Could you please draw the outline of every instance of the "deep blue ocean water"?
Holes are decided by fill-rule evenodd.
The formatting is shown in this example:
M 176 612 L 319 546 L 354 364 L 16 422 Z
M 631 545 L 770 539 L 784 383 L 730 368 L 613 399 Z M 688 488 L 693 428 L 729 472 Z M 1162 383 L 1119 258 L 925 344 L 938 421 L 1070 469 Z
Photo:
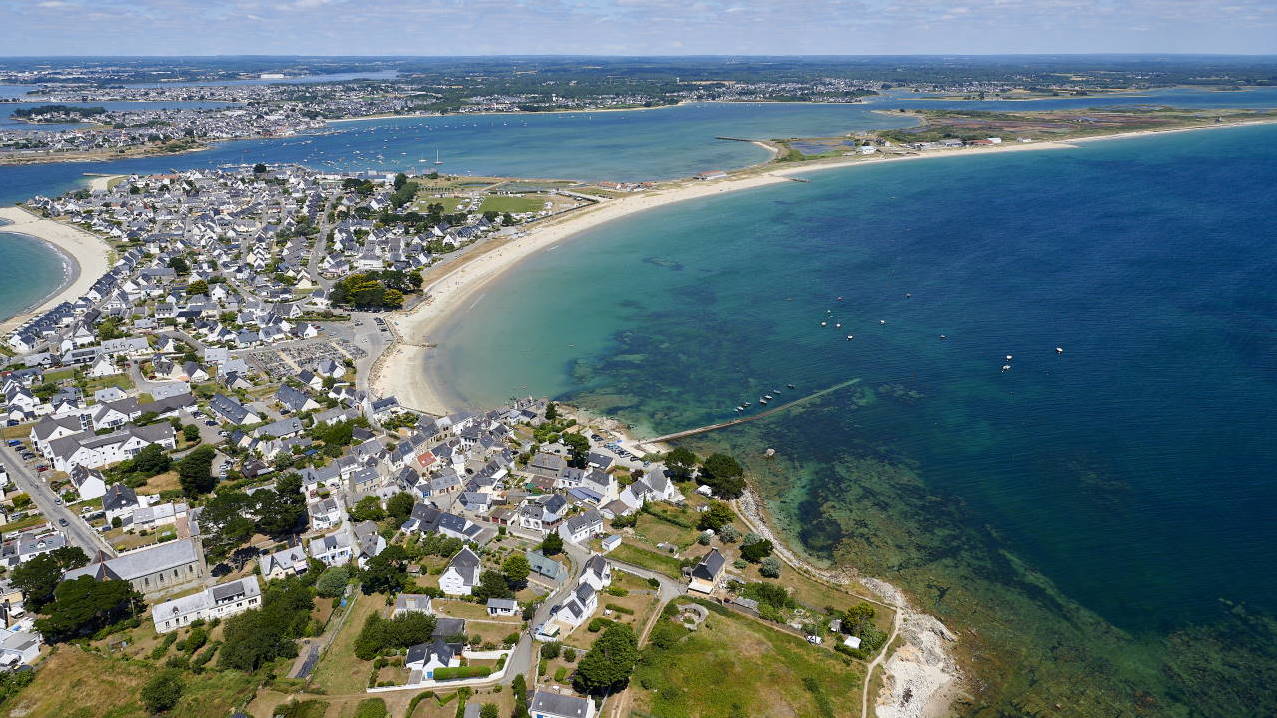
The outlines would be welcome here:
M 50 294 L 61 284 L 64 274 L 63 256 L 47 245 L 26 236 L 4 231 L 5 225 L 0 222 L 0 317 L 6 318 L 36 304 Z

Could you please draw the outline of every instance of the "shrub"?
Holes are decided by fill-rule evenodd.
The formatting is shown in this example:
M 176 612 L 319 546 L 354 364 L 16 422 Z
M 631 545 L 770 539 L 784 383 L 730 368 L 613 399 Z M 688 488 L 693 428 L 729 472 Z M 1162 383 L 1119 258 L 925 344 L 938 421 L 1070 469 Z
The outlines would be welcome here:
M 153 676 L 141 689 L 140 696 L 147 709 L 153 713 L 165 712 L 174 707 L 181 698 L 184 688 L 180 672 L 174 669 L 169 669 L 160 672 Z
M 779 560 L 772 556 L 768 556 L 761 561 L 760 568 L 760 574 L 765 577 L 770 578 L 779 578 L 781 574 L 781 564 Z
M 605 607 L 620 614 L 629 615 L 634 615 L 634 610 L 615 603 L 607 603 Z
M 567 674 L 567 668 L 564 666 L 560 666 L 555 670 L 554 677 L 554 681 L 561 683 L 563 682 Z
M 388 714 L 385 701 L 379 698 L 370 698 L 360 702 L 355 714 L 355 718 L 385 718 Z
M 473 678 L 480 678 L 488 676 L 491 672 L 491 668 L 487 666 L 461 666 L 457 667 L 448 667 L 436 669 L 433 675 L 434 680 L 440 681 Z
M 610 595 L 618 597 L 626 597 L 629 593 L 628 589 L 618 586 L 609 586 L 605 591 Z
M 560 654 L 562 646 L 557 642 L 551 642 L 543 645 L 541 649 L 541 657 L 548 659 L 552 659 L 557 658 Z
M 575 649 L 571 647 L 565 647 L 562 654 L 563 658 L 566 662 L 571 663 L 575 661 L 577 656 L 577 653 Z

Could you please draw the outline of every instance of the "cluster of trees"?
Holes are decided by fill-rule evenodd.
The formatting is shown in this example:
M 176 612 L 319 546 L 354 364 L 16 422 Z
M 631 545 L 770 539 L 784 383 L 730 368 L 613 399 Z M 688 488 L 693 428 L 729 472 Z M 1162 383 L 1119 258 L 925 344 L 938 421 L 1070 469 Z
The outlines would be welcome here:
M 743 559 L 752 563 L 758 563 L 772 554 L 774 547 L 771 541 L 755 534 L 749 532 L 742 541 L 740 554 Z
M 268 662 L 281 657 L 297 657 L 296 640 L 306 635 L 314 605 L 312 588 L 305 577 L 291 577 L 269 582 L 264 591 L 261 607 L 229 618 L 224 622 L 224 643 L 219 654 L 219 667 L 252 672 Z
M 422 280 L 421 275 L 416 272 L 409 273 L 396 270 L 383 270 L 351 274 L 341 279 L 334 285 L 330 294 L 331 301 L 335 304 L 352 306 L 359 308 L 380 308 L 397 309 L 402 307 L 404 294 L 419 291 Z
M 375 593 L 396 593 L 409 586 L 409 579 L 406 572 L 409 556 L 403 547 L 398 545 L 389 545 L 376 556 L 369 559 L 361 575 L 361 589 L 366 596 Z
M 411 612 L 387 620 L 376 614 L 368 616 L 354 645 L 355 655 L 362 660 L 369 660 L 428 641 L 435 630 L 437 622 L 433 615 L 423 613 Z
M 129 582 L 115 580 L 99 581 L 89 576 L 81 576 L 75 579 L 61 582 L 56 585 L 53 601 L 42 607 L 43 615 L 35 621 L 35 627 L 48 643 L 57 643 L 90 636 L 117 623 L 134 617 L 144 606 L 141 594 L 134 590 Z
M 415 197 L 418 191 L 419 187 L 418 183 L 409 181 L 407 177 L 404 173 L 398 173 L 394 179 L 394 191 L 390 198 L 391 205 L 397 210 L 412 201 Z
M 294 472 L 277 478 L 274 489 L 257 491 L 251 495 L 234 489 L 221 490 L 205 503 L 200 521 L 206 551 L 213 557 L 223 557 L 257 533 L 281 538 L 295 532 L 304 526 L 306 515 L 305 497 L 301 492 L 301 477 Z
M 379 522 L 391 517 L 401 523 L 409 517 L 415 502 L 412 496 L 405 492 L 399 492 L 387 500 L 385 508 L 383 508 L 379 498 L 375 496 L 366 496 L 349 509 L 351 519 L 358 522 L 368 520 Z
M 145 483 L 149 478 L 165 472 L 171 468 L 172 460 L 159 444 L 150 444 L 144 448 L 133 458 L 120 463 L 106 471 L 111 478 L 128 486 L 135 488 Z M 196 432 L 198 437 L 198 428 Z
M 795 609 L 797 605 L 794 599 L 783 586 L 774 583 L 758 582 L 752 582 L 740 588 L 738 592 L 741 596 L 757 601 L 759 613 L 763 618 L 777 622 L 784 622 L 782 611 Z
M 23 592 L 25 597 L 24 604 L 26 609 L 35 612 L 41 612 L 43 608 L 54 600 L 55 590 L 64 572 L 87 565 L 89 559 L 82 549 L 72 546 L 66 546 L 38 556 L 20 564 L 12 572 L 11 583 Z
M 636 635 L 627 624 L 613 623 L 605 629 L 579 663 L 573 678 L 574 687 L 581 693 L 596 695 L 612 693 L 625 687 L 639 660 L 639 652 Z
M 343 180 L 342 187 L 345 192 L 353 191 L 363 196 L 370 196 L 376 189 L 374 182 L 366 179 L 362 180 L 355 178 L 347 178 Z
M 212 473 L 212 463 L 216 455 L 216 451 L 212 446 L 204 445 L 191 451 L 177 463 L 178 478 L 183 491 L 187 496 L 193 498 L 210 492 L 216 484 L 216 479 Z
M 737 460 L 728 455 L 720 453 L 711 454 L 702 461 L 692 452 L 684 447 L 677 447 L 665 456 L 665 463 L 675 481 L 686 481 L 697 480 L 702 484 L 710 486 L 716 496 L 729 499 L 739 498 L 745 490 L 744 470 Z

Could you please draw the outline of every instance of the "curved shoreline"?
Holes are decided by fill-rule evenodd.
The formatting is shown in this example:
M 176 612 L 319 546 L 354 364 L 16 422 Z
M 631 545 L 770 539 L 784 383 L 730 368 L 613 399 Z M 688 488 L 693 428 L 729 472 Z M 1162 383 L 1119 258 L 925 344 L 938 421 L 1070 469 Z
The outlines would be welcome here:
M 5 334 L 20 326 L 30 318 L 40 314 L 64 301 L 72 301 L 84 294 L 110 266 L 108 246 L 100 238 L 83 230 L 40 217 L 20 207 L 0 207 L 0 218 L 10 222 L 0 226 L 0 232 L 25 237 L 51 247 L 62 259 L 64 271 L 63 281 L 53 291 L 37 302 L 0 323 L 0 334 Z

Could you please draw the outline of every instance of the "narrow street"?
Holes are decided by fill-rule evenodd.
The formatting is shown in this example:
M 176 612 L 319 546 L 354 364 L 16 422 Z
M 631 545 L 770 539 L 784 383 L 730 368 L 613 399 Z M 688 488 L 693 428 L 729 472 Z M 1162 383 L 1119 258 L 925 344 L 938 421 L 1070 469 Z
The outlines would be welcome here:
M 62 504 L 52 489 L 34 471 L 30 469 L 10 447 L 4 445 L 0 450 L 0 460 L 20 490 L 26 493 L 53 526 L 67 537 L 69 543 L 79 547 L 91 558 L 102 550 L 113 557 L 116 553 L 113 548 L 93 529 L 86 524 L 74 510 Z

